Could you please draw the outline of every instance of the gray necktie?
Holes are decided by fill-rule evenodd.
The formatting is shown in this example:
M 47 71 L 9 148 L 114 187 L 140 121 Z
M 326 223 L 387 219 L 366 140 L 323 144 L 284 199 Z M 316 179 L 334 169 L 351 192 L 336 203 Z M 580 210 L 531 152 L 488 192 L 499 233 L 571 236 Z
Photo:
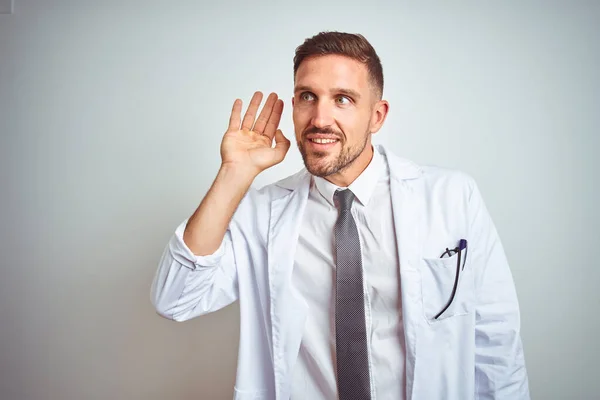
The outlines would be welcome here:
M 338 200 L 339 214 L 335 227 L 336 259 L 336 303 L 335 307 L 337 376 L 339 400 L 357 400 L 370 399 L 370 385 L 366 328 L 364 306 L 362 263 L 360 244 L 357 227 L 351 212 L 352 203 L 355 197 L 351 190 L 340 190 L 335 193 L 334 197 Z

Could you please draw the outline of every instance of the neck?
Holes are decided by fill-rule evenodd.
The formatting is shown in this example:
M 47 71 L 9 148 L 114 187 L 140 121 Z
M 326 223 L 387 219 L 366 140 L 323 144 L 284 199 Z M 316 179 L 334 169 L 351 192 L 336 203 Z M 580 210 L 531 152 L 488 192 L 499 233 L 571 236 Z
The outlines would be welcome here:
M 325 177 L 326 180 L 340 187 L 348 187 L 367 167 L 371 161 L 373 156 L 373 147 L 369 141 L 360 155 L 350 164 L 336 173 L 329 176 Z

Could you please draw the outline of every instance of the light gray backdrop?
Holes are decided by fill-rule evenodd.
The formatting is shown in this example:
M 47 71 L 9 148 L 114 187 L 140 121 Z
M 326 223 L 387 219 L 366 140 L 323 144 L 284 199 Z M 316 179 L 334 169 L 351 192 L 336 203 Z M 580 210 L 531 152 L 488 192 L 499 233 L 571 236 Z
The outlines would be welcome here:
M 239 324 L 237 305 L 188 323 L 174 323 L 156 316 L 149 300 L 149 288 L 161 252 L 177 224 L 191 214 L 210 185 L 219 165 L 219 146 L 234 98 L 242 97 L 246 105 L 254 90 L 277 91 L 286 103 L 281 129 L 293 141 L 291 113 L 293 51 L 305 38 L 325 29 L 364 33 L 379 52 L 385 70 L 385 96 L 392 106 L 388 120 L 374 140 L 415 161 L 462 169 L 476 178 L 504 243 L 513 271 L 522 308 L 522 334 L 534 399 L 598 399 L 599 319 L 599 165 L 597 153 L 600 146 L 600 3 L 591 1 L 415 2 L 402 1 L 288 2 L 116 1 L 16 0 L 14 15 L 0 15 L 0 399 L 226 399 L 232 396 Z M 256 179 L 259 187 L 302 167 L 295 141 L 285 162 Z

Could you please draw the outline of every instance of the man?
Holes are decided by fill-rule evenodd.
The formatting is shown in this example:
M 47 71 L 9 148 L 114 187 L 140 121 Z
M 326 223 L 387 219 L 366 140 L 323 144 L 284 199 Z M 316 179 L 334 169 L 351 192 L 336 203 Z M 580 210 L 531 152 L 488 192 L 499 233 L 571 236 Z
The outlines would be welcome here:
M 364 36 L 326 31 L 307 40 L 295 50 L 293 116 L 297 144 L 306 168 L 294 175 L 259 190 L 249 188 L 254 178 L 262 171 L 282 161 L 291 145 L 278 128 L 284 103 L 272 92 L 257 118 L 262 95 L 255 93 L 242 120 L 242 102 L 236 99 L 221 147 L 222 165 L 210 189 L 193 215 L 178 227 L 164 252 L 153 284 L 152 298 L 157 311 L 166 318 L 182 321 L 220 309 L 234 301 L 240 300 L 241 330 L 235 399 L 526 399 L 530 397 L 520 336 L 519 309 L 513 281 L 500 241 L 474 180 L 463 173 L 431 167 L 421 167 L 371 143 L 371 136 L 382 127 L 390 107 L 383 98 L 383 74 L 379 57 Z

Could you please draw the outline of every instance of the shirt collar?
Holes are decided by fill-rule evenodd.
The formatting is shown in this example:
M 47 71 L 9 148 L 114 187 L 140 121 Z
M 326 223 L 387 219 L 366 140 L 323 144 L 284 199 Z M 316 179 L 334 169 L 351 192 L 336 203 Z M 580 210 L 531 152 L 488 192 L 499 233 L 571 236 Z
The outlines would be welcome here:
M 383 175 L 385 168 L 383 157 L 377 150 L 373 145 L 373 158 L 365 169 L 347 188 L 351 190 L 358 200 L 365 206 L 367 206 L 379 179 Z M 332 183 L 321 177 L 313 176 L 316 188 L 319 192 L 331 205 L 335 207 L 333 197 L 336 190 L 341 189 L 347 189 L 344 187 L 340 187 Z

